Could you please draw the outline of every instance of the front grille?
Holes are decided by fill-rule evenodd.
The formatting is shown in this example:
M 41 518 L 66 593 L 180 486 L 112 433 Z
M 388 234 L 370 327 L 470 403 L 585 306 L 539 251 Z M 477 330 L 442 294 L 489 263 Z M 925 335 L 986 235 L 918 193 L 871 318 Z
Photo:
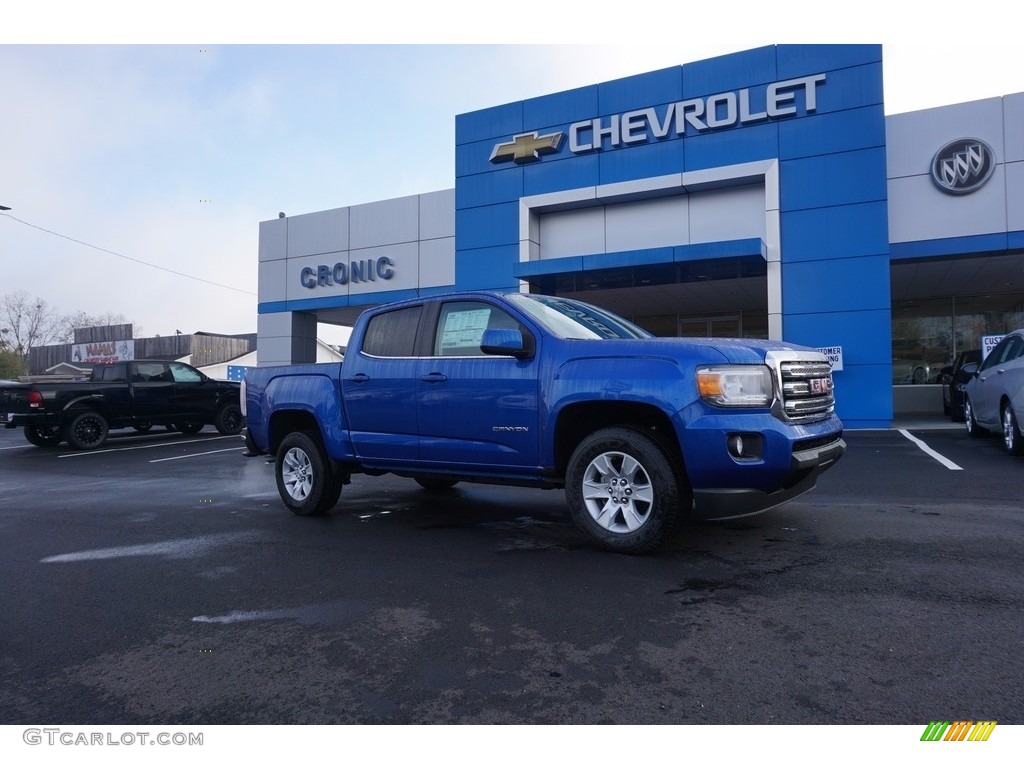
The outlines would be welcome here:
M 786 419 L 796 422 L 807 422 L 824 420 L 834 412 L 835 403 L 831 367 L 826 360 L 798 359 L 778 359 L 777 367 L 782 397 L 781 406 Z

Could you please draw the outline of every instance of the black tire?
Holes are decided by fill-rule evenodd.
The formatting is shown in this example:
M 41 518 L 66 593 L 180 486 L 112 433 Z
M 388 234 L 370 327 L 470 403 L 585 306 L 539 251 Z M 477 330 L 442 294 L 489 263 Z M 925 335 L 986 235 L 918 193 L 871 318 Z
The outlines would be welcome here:
M 963 407 L 965 427 L 968 435 L 973 438 L 983 435 L 986 431 L 977 424 L 974 415 L 973 407 L 968 397 L 965 394 Z
M 570 458 L 566 475 L 566 496 L 574 522 L 604 548 L 623 553 L 641 553 L 654 550 L 678 529 L 685 513 L 692 506 L 692 493 L 670 451 L 646 433 L 627 427 L 601 429 L 583 440 Z
M 151 422 L 137 422 L 132 425 L 134 430 L 139 433 L 147 433 L 152 429 L 153 425 Z
M 455 486 L 460 481 L 447 478 L 440 478 L 423 476 L 414 478 L 417 483 L 423 488 L 428 491 L 437 492 L 448 490 Z
M 63 439 L 63 429 L 59 426 L 26 426 L 24 429 L 24 434 L 27 440 L 32 444 L 39 447 L 53 447 L 59 445 Z
M 343 483 L 343 477 L 334 470 L 318 438 L 310 432 L 292 432 L 286 436 L 279 446 L 275 466 L 275 477 L 280 496 L 284 504 L 296 514 L 304 516 L 325 513 L 337 503 Z
M 214 425 L 218 432 L 223 435 L 235 435 L 240 433 L 245 425 L 245 421 L 238 403 L 226 403 L 220 407 L 215 416 Z
M 189 435 L 198 433 L 203 429 L 204 425 L 202 422 L 178 422 L 173 425 L 176 430 L 184 434 Z
M 1002 420 L 1004 444 L 1005 449 L 1010 455 L 1017 456 L 1024 455 L 1024 437 L 1021 432 L 1014 410 L 1011 404 L 1007 403 L 1004 407 L 1002 413 Z
M 108 435 L 108 424 L 105 418 L 99 413 L 95 411 L 86 411 L 76 414 L 66 426 L 64 438 L 71 446 L 78 450 L 93 450 L 103 445 Z

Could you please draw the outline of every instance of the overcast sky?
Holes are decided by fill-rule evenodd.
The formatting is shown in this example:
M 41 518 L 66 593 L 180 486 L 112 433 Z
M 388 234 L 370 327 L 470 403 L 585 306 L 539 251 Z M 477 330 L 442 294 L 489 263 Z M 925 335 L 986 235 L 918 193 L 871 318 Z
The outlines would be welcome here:
M 230 14 L 188 1 L 173 6 L 139 3 L 37 4 L 41 9 L 0 13 L 0 203 L 13 209 L 0 217 L 0 295 L 22 288 L 64 312 L 121 313 L 148 335 L 199 331 L 241 333 L 256 330 L 258 223 L 263 220 L 454 187 L 454 115 L 495 105 L 764 45 L 789 42 L 883 42 L 886 112 L 890 114 L 1024 91 L 1024 67 L 1012 39 L 1020 24 L 976 3 L 920 6 L 908 20 L 893 18 L 885 2 L 857 3 L 823 16 L 821 3 L 728 5 L 728 12 L 694 11 L 684 3 L 646 3 L 643 14 L 619 4 L 610 22 L 594 3 L 522 12 L 475 3 L 424 3 L 404 11 L 321 12 L 317 3 L 249 3 Z M 172 17 L 134 17 L 151 7 L 177 9 Z M 667 23 L 651 30 L 650 17 L 659 6 Z M 117 23 L 106 22 L 101 8 L 122 10 Z

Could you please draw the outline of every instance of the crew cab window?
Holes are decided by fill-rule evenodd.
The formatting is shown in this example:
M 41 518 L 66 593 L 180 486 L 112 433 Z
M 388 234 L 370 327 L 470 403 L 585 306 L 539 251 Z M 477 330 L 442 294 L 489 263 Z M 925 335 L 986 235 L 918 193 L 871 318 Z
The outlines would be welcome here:
M 203 377 L 199 372 L 192 368 L 179 363 L 170 363 L 170 370 L 174 380 L 177 383 L 198 383 L 202 381 Z
M 370 318 L 362 345 L 362 353 L 379 357 L 411 357 L 414 353 L 416 335 L 422 311 L 422 306 L 415 306 L 382 313 Z
M 113 383 L 127 383 L 125 367 L 123 364 L 115 364 L 100 369 L 96 372 L 100 375 L 93 378 L 96 380 Z
M 488 329 L 517 329 L 526 334 L 525 329 L 515 319 L 499 308 L 482 302 L 449 302 L 442 306 L 434 342 L 434 356 L 480 356 L 485 354 L 480 348 L 483 332 Z
M 133 381 L 138 383 L 153 382 L 172 382 L 171 376 L 164 363 L 156 362 L 140 362 L 136 364 L 133 376 Z

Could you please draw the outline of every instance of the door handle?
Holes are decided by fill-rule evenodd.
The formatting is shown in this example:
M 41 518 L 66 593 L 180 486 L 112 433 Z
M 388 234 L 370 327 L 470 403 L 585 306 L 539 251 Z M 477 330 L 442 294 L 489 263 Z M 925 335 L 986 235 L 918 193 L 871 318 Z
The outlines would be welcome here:
M 421 381 L 428 383 L 441 383 L 447 381 L 447 376 L 441 373 L 434 372 L 434 373 L 427 374 L 421 377 Z
M 347 379 L 350 383 L 361 384 L 370 381 L 370 377 L 364 373 L 359 373 L 352 376 Z

